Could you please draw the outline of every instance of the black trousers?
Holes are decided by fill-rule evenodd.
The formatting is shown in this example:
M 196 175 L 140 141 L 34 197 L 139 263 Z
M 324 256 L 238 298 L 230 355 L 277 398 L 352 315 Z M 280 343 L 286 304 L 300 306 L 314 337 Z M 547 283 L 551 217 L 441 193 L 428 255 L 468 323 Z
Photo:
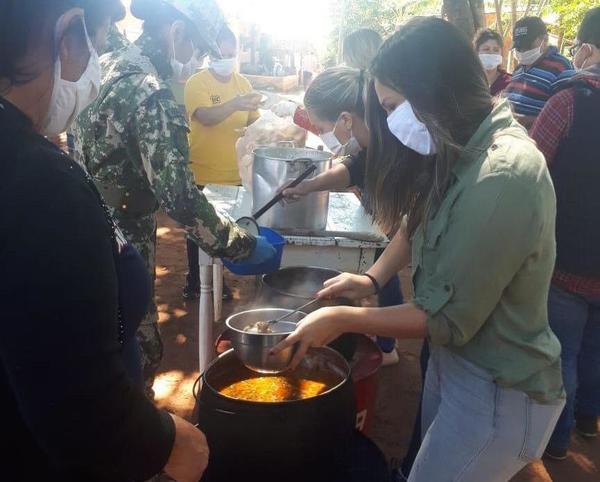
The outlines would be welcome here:
M 186 286 L 190 291 L 199 290 L 200 285 L 199 264 L 199 256 L 198 251 L 199 249 L 196 243 L 188 237 L 186 239 L 187 256 L 188 260 L 188 272 L 186 278 Z M 203 190 L 205 186 L 197 185 L 198 189 Z

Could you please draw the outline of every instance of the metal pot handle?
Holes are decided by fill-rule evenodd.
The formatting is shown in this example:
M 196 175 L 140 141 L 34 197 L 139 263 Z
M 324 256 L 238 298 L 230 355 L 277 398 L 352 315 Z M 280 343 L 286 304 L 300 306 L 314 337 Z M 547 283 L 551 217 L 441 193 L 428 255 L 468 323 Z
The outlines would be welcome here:
M 285 146 L 290 147 L 295 149 L 296 147 L 295 143 L 292 141 L 278 141 L 277 144 L 279 146 Z

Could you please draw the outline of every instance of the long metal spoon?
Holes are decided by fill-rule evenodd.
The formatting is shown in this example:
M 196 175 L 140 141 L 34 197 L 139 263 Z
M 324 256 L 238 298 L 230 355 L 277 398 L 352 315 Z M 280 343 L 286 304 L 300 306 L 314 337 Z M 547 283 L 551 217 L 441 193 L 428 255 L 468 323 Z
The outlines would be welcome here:
M 266 323 L 270 324 L 274 324 L 278 322 L 282 321 L 292 315 L 299 312 L 317 302 L 321 300 L 318 298 L 316 298 L 297 308 L 296 309 L 285 314 L 279 318 L 274 320 L 270 320 Z

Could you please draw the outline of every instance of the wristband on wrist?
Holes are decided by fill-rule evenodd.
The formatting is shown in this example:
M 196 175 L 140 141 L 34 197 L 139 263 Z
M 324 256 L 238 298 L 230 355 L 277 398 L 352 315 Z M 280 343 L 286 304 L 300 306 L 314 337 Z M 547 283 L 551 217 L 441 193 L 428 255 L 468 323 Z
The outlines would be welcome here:
M 367 273 L 364 273 L 363 276 L 365 276 L 370 279 L 375 289 L 375 294 L 378 295 L 380 294 L 381 288 L 378 281 L 377 281 L 375 277 Z

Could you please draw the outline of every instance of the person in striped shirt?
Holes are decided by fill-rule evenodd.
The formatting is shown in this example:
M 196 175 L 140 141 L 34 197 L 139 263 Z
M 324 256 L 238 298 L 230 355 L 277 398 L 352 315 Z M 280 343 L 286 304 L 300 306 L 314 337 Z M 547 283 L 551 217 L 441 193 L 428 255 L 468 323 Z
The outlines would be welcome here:
M 549 40 L 547 28 L 542 19 L 538 17 L 524 17 L 516 23 L 513 33 L 513 45 L 515 56 L 519 64 L 513 74 L 512 80 L 504 92 L 510 102 L 515 116 L 520 123 L 529 130 L 549 99 L 574 73 L 574 68 L 572 64 L 567 58 L 560 54 L 557 48 L 548 44 Z

